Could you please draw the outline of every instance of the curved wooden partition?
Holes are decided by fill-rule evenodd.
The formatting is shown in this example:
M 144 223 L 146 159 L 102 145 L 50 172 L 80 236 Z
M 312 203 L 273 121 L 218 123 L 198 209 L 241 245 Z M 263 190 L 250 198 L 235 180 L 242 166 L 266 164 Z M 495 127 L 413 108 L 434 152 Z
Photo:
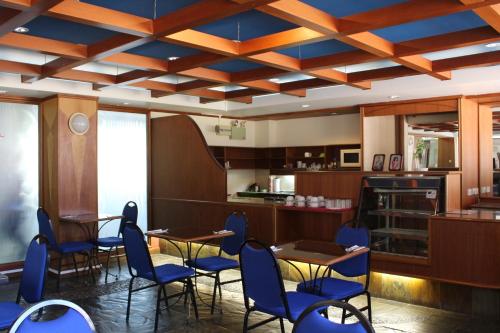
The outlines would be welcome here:
M 226 201 L 226 170 L 217 162 L 207 144 L 199 127 L 189 116 L 180 115 L 151 119 L 151 198 L 169 198 L 214 201 Z

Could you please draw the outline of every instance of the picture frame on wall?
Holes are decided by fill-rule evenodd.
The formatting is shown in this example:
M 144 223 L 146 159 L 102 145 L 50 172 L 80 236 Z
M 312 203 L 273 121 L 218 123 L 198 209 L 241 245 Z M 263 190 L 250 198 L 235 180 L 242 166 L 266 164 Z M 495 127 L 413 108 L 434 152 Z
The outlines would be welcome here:
M 372 169 L 372 171 L 383 171 L 384 167 L 385 159 L 385 154 L 375 154 L 373 158 Z
M 392 154 L 390 155 L 389 166 L 389 171 L 401 171 L 403 166 L 403 158 L 402 154 Z

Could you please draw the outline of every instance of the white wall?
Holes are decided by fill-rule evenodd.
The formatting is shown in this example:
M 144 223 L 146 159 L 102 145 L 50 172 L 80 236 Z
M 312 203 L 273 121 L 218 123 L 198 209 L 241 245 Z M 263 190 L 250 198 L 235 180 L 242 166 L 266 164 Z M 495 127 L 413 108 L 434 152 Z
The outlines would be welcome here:
M 364 138 L 363 145 L 363 149 L 364 171 L 371 171 L 373 158 L 374 154 L 384 154 L 386 155 L 384 171 L 388 169 L 388 164 L 390 155 L 395 153 L 396 147 L 396 137 L 395 116 L 378 116 L 374 117 L 364 117 L 363 132 Z
M 361 142 L 360 133 L 360 114 L 348 114 L 346 115 L 340 115 L 320 117 L 263 121 L 257 122 L 257 127 L 267 128 L 268 136 L 267 146 L 273 147 L 290 146 L 306 146 L 336 144 L 355 144 Z

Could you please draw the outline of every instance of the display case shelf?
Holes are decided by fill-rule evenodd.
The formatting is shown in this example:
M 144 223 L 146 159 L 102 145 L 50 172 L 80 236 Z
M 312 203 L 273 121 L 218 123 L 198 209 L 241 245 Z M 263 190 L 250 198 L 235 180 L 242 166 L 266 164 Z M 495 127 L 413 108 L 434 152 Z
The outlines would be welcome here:
M 429 252 L 429 229 L 430 217 L 439 213 L 444 205 L 444 198 L 441 190 L 444 186 L 445 177 L 439 176 L 393 176 L 368 176 L 363 178 L 358 212 L 358 221 L 369 228 L 371 232 L 371 248 L 379 254 L 409 256 L 427 259 Z

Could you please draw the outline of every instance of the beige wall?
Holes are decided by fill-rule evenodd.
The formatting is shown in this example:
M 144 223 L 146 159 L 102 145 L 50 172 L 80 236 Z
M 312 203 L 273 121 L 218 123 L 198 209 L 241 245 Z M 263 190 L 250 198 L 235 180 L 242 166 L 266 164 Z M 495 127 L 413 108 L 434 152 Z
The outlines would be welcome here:
M 388 164 L 390 155 L 395 153 L 396 149 L 396 131 L 395 116 L 377 116 L 375 117 L 365 117 L 363 124 L 363 133 L 364 137 L 363 144 L 363 151 L 364 171 L 370 171 L 372 167 L 372 163 L 374 154 L 386 154 L 384 171 L 388 169 Z

